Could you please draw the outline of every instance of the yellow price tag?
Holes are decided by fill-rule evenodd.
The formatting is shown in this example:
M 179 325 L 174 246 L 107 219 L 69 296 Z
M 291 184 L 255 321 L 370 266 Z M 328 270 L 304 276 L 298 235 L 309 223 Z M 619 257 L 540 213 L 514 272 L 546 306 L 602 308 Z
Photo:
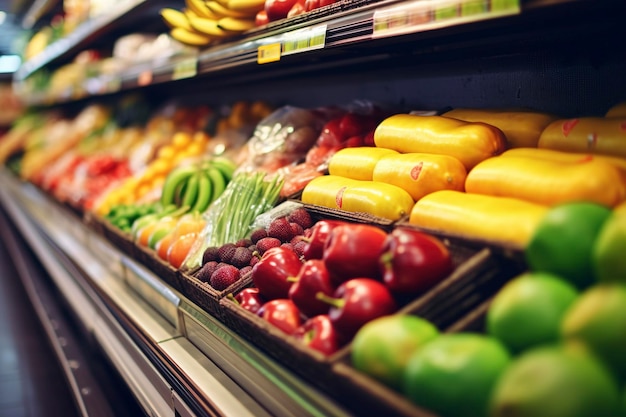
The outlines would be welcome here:
M 272 62 L 279 61 L 281 56 L 281 45 L 282 44 L 278 43 L 271 44 L 259 46 L 258 50 L 257 63 L 259 64 L 263 64 Z

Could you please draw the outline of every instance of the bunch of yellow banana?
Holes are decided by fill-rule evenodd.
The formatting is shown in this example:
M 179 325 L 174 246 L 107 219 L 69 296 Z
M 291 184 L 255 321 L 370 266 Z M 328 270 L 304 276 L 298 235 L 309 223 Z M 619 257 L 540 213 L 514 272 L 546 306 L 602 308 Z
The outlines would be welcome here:
M 171 28 L 170 35 L 175 39 L 188 45 L 197 46 L 205 46 L 219 40 L 238 35 L 255 27 L 255 15 L 264 8 L 265 0 L 186 0 L 186 6 L 182 11 L 171 8 L 164 8 L 159 12 L 167 25 Z

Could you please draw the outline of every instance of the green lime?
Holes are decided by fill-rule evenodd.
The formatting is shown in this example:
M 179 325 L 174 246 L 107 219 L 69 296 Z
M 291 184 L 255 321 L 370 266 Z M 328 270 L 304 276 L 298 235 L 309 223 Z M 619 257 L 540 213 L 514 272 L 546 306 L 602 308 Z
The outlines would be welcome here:
M 408 363 L 404 381 L 404 392 L 414 403 L 431 411 L 442 417 L 487 417 L 488 402 L 494 385 L 510 362 L 510 355 L 503 345 L 495 338 L 471 333 L 457 333 L 455 334 L 444 334 L 433 340 L 415 353 Z
M 573 347 L 555 346 L 545 346 L 527 351 L 514 361 L 498 381 L 492 396 L 490 417 L 617 417 L 620 412 L 621 395 L 617 383 L 601 362 L 586 350 Z
M 592 251 L 592 264 L 595 276 L 599 282 L 619 282 L 626 283 L 626 206 L 621 206 L 624 208 L 616 209 L 605 223 L 602 228 L 597 238 Z
M 523 274 L 506 284 L 495 296 L 488 311 L 486 319 L 488 333 L 502 341 L 514 354 L 534 346 L 558 341 L 560 336 L 560 329 L 562 317 L 578 296 L 578 291 L 571 283 L 548 273 L 535 272 Z
M 363 326 L 353 338 L 351 359 L 354 367 L 367 374 L 396 389 L 401 389 L 405 367 L 410 357 L 420 348 L 439 335 L 439 331 L 432 323 L 419 317 L 407 315 L 391 315 L 372 320 Z
M 619 284 L 600 284 L 590 288 L 581 295 L 564 317 L 562 325 L 562 334 L 564 339 L 579 341 L 585 344 L 599 357 L 621 378 L 626 380 L 626 286 Z
M 611 214 L 611 209 L 598 204 L 585 202 L 577 202 L 559 205 L 551 208 L 539 224 L 527 247 L 525 253 L 527 262 L 531 270 L 552 273 L 568 280 L 579 288 L 584 288 L 593 283 L 592 250 L 596 239 L 604 223 Z

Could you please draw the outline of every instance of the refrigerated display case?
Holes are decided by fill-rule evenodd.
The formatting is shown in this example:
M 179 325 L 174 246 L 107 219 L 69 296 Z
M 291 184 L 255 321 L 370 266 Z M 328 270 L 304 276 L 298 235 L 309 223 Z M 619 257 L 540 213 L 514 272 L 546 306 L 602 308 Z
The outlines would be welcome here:
M 306 106 L 317 106 L 367 99 L 410 110 L 439 111 L 448 107 L 532 108 L 566 117 L 604 114 L 608 107 L 626 98 L 625 28 L 621 21 L 626 8 L 623 1 L 554 0 L 512 2 L 503 12 L 489 12 L 437 21 L 434 12 L 436 1 L 342 1 L 314 11 L 246 32 L 233 40 L 157 61 L 137 62 L 105 74 L 96 73 L 61 91 L 29 91 L 28 80 L 39 71 L 59 68 L 86 48 L 111 44 L 119 36 L 137 28 L 164 30 L 157 11 L 170 3 L 146 0 L 126 3 L 121 8 L 80 25 L 74 32 L 48 46 L 41 54 L 25 62 L 14 76 L 14 83 L 31 108 L 80 108 L 89 103 L 114 101 L 120 94 L 138 90 L 154 101 L 169 99 L 218 105 L 239 100 L 257 100 Z M 5 170 L 1 174 L 0 200 L 9 220 L 48 272 L 84 330 L 112 362 L 147 415 L 162 416 L 265 416 L 430 415 L 393 392 L 373 393 L 369 384 L 348 373 L 355 387 L 337 395 L 327 381 L 315 381 L 315 372 L 293 369 L 253 338 L 244 337 L 221 317 L 216 317 L 95 228 L 92 221 Z M 27 265 L 22 265 L 22 277 L 35 305 L 41 304 L 36 282 L 30 282 Z M 74 389 L 83 412 L 94 410 L 87 393 Z M 57 331 L 48 330 L 62 360 L 69 364 Z M 81 386 L 81 375 L 69 365 L 65 368 L 74 388 Z M 510 276 L 520 265 L 512 261 L 501 268 Z M 426 13 L 430 16 L 426 21 L 415 18 Z M 38 314 L 46 323 L 46 312 Z M 494 2 L 477 2 L 486 7 Z M 464 2 L 450 2 L 457 8 Z

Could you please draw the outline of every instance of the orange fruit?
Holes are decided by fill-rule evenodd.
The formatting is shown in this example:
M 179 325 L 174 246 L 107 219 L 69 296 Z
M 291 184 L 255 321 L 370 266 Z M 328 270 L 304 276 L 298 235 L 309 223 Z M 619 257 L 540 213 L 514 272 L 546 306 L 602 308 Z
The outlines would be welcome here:
M 194 213 L 185 215 L 181 218 L 176 226 L 175 231 L 175 235 L 180 236 L 185 235 L 191 233 L 200 233 L 205 225 L 205 221 L 196 213 Z
M 138 231 L 136 239 L 137 243 L 138 244 L 142 246 L 148 246 L 149 239 L 152 234 L 157 228 L 159 225 L 158 221 L 147 225 L 140 230 Z
M 190 251 L 197 238 L 198 233 L 191 233 L 184 235 L 182 235 L 173 241 L 167 252 L 167 261 L 175 268 L 180 268 Z
M 164 237 L 156 244 L 155 249 L 157 252 L 157 256 L 163 260 L 167 262 L 167 255 L 168 251 L 174 240 L 175 236 L 174 232 L 171 232 Z

